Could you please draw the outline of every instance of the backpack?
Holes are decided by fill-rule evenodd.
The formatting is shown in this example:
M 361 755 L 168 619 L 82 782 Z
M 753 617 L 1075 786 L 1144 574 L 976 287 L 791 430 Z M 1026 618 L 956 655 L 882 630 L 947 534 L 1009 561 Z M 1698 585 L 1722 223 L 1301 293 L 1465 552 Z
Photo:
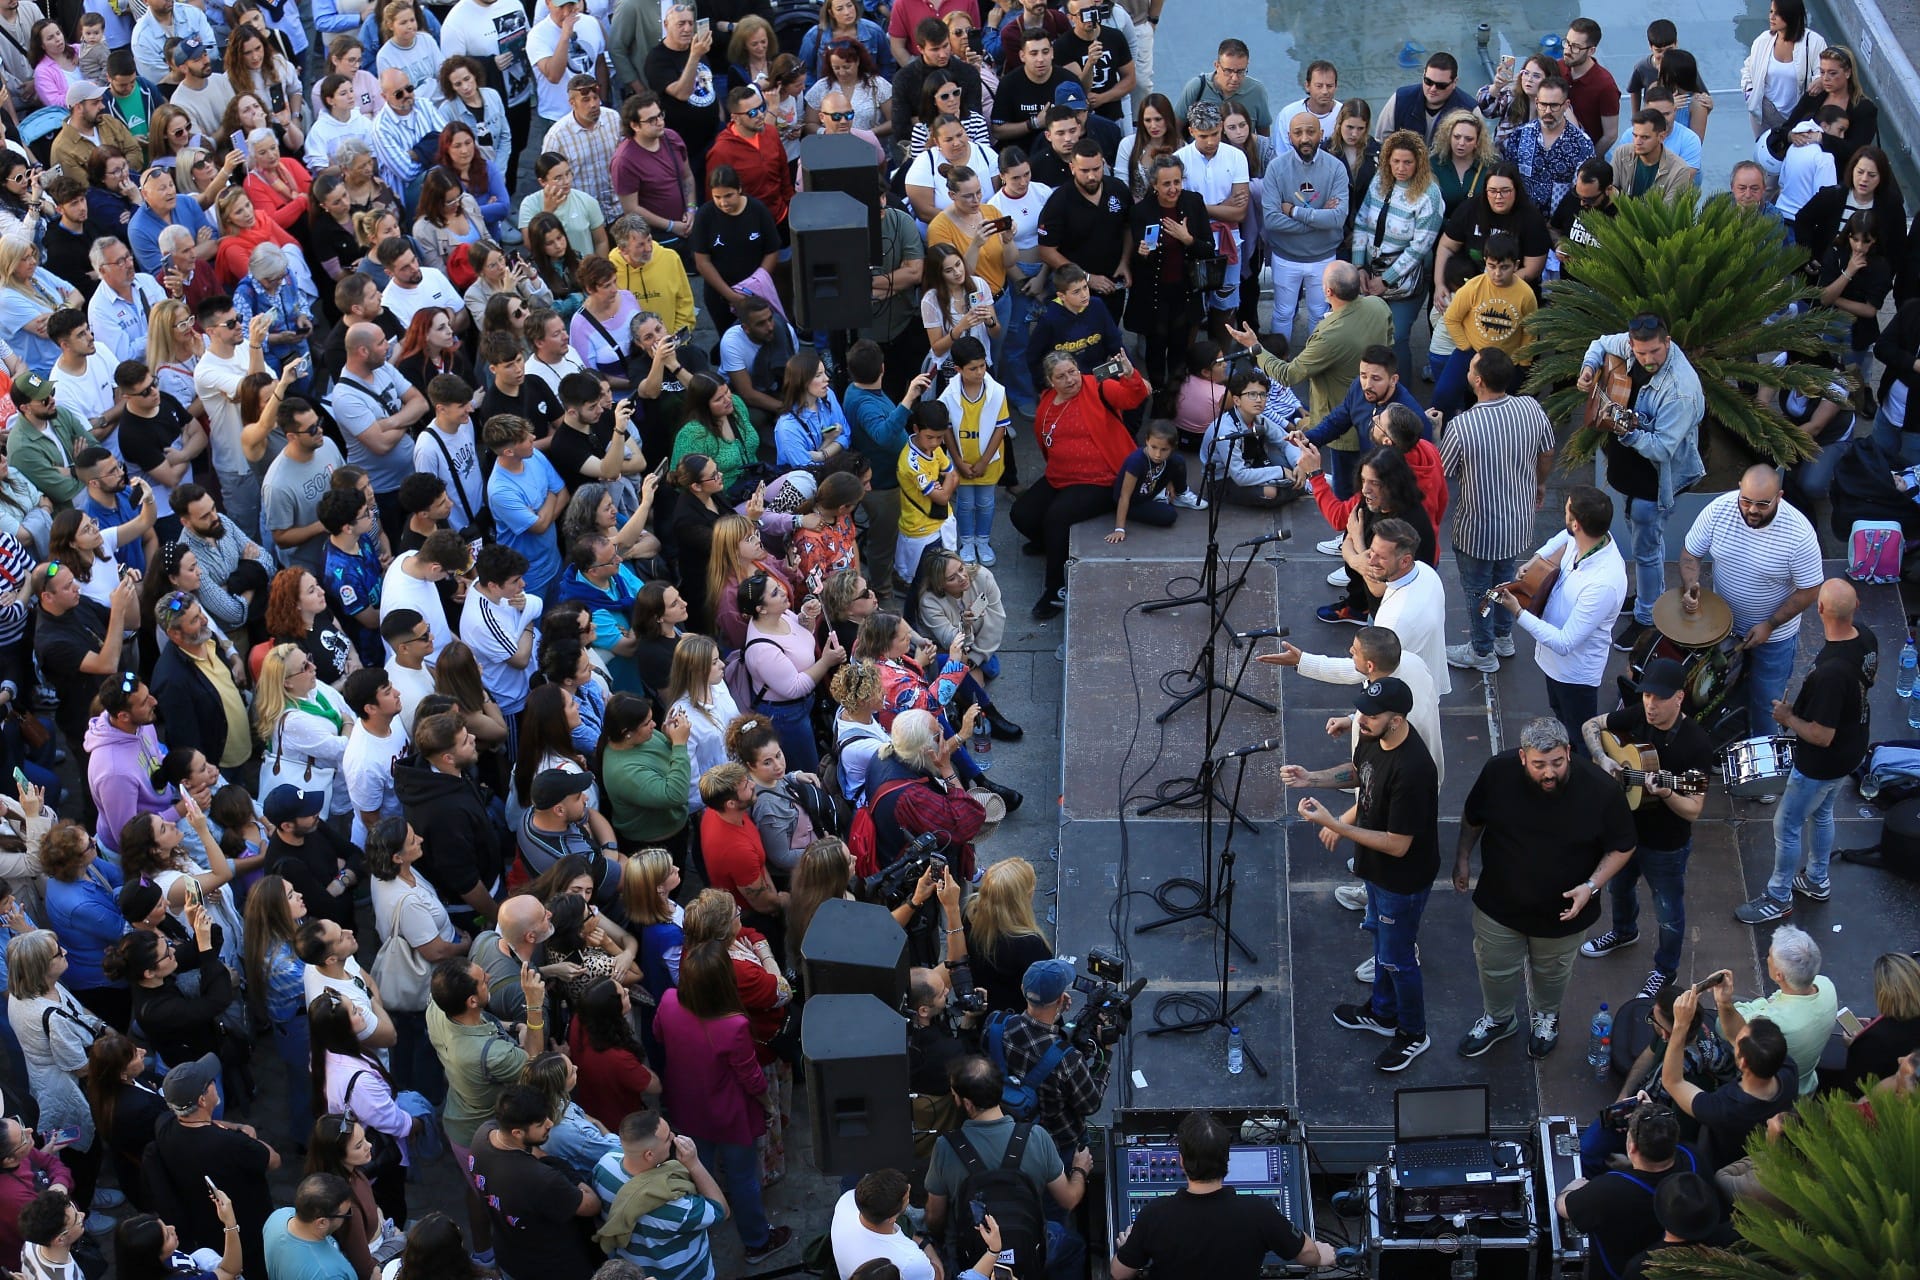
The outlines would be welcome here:
M 999 1264 L 1010 1267 L 1018 1280 L 1038 1280 L 1046 1274 L 1048 1248 L 1046 1218 L 1039 1191 L 1020 1169 L 1024 1152 L 1036 1126 L 1030 1123 L 1016 1123 L 999 1166 L 989 1167 L 960 1127 L 942 1137 L 967 1171 L 948 1210 L 953 1257 L 979 1258 L 985 1247 L 974 1219 L 972 1205 L 977 1201 L 995 1221 L 1002 1241 Z M 1051 1141 L 1043 1132 L 1041 1140 Z
M 897 852 L 902 845 L 902 834 L 892 815 L 895 804 L 889 804 L 883 816 L 877 812 L 882 801 L 913 784 L 916 779 L 909 778 L 890 781 L 879 788 L 868 801 L 854 810 L 845 838 L 850 851 L 854 855 L 856 874 L 863 877 L 874 875 L 883 868 L 880 858 L 883 837 L 887 843 L 887 852 Z
M 1064 1058 L 1068 1046 L 1058 1039 L 1054 1039 L 1030 1072 L 1015 1075 L 1009 1068 L 1004 1043 L 1006 1027 L 1015 1015 L 1002 1011 L 990 1015 L 985 1029 L 985 1045 L 988 1055 L 1003 1074 L 1002 1110 L 1017 1121 L 1037 1120 L 1039 1109 L 1039 1089 Z
M 1849 550 L 1846 577 L 1857 583 L 1884 584 L 1898 582 L 1901 576 L 1903 545 L 1903 531 L 1898 523 L 1885 520 L 1857 519 L 1852 524 L 1848 541 Z
M 787 783 L 789 795 L 810 821 L 816 839 L 825 836 L 846 838 L 852 823 L 852 808 L 833 778 L 830 766 L 831 757 L 823 757 L 820 767 L 821 782 L 818 786 L 798 778 L 788 778 Z

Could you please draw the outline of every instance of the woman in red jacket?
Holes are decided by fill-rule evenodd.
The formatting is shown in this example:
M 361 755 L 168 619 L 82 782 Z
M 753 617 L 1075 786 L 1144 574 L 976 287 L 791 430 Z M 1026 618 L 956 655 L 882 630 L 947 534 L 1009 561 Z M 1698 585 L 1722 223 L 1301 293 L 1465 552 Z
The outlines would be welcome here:
M 1034 432 L 1046 465 L 1045 475 L 1033 483 L 1013 504 L 1009 518 L 1032 547 L 1044 548 L 1046 559 L 1043 593 L 1031 612 L 1037 621 L 1052 618 L 1064 610 L 1066 596 L 1065 569 L 1073 525 L 1115 510 L 1114 484 L 1135 440 L 1119 415 L 1143 405 L 1152 389 L 1130 363 L 1124 349 L 1114 358 L 1122 373 L 1111 380 L 1081 373 L 1071 354 L 1055 350 L 1044 357 L 1040 368 L 1047 385 L 1035 414 Z
M 628 1114 L 657 1105 L 661 1085 L 645 1064 L 644 1052 L 632 1025 L 628 988 L 611 978 L 601 978 L 588 987 L 577 1003 L 569 1034 L 569 1053 L 580 1072 L 573 1098 L 592 1118 L 613 1131 Z

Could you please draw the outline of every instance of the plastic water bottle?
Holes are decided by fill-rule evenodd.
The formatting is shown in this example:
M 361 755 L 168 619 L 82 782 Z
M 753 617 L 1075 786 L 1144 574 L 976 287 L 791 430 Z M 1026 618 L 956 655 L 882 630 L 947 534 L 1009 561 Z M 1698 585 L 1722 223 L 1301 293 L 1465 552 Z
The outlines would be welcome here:
M 984 771 L 991 768 L 990 754 L 992 745 L 990 730 L 986 717 L 982 715 L 976 719 L 969 745 L 969 754 L 973 757 L 975 764 Z
M 1915 635 L 1909 630 L 1899 657 L 1899 667 L 1897 679 L 1897 692 L 1900 697 L 1906 698 L 1911 695 L 1915 682 L 1917 670 L 1920 670 L 1920 651 L 1916 651 Z
M 1907 722 L 1910 728 L 1920 729 L 1920 682 L 1916 682 L 1915 690 L 1907 698 Z
M 1614 1022 L 1607 1003 L 1602 1002 L 1591 1023 L 1587 1059 L 1597 1081 L 1605 1081 L 1610 1073 L 1610 1038 Z
M 1229 1074 L 1237 1075 L 1242 1073 L 1244 1066 L 1244 1047 L 1241 1033 L 1237 1025 L 1230 1025 L 1226 1063 Z

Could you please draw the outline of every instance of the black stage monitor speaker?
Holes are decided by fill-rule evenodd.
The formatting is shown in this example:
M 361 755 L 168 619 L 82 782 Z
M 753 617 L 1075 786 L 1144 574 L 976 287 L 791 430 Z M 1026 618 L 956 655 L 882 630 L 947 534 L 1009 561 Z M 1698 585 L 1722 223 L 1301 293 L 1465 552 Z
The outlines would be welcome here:
M 794 286 L 798 325 L 802 332 L 858 329 L 871 321 L 871 264 L 878 259 L 869 249 L 866 213 L 852 197 L 836 191 L 798 193 L 790 203 L 789 216 L 794 262 Z
M 802 140 L 800 154 L 804 192 L 840 192 L 853 198 L 863 208 L 868 226 L 868 260 L 877 262 L 881 253 L 880 171 L 872 147 L 863 139 L 850 135 L 810 134 Z
M 863 1174 L 879 1168 L 911 1169 L 913 1165 L 913 1129 L 906 1044 L 907 1022 L 901 1015 L 869 995 L 810 995 L 804 1007 L 801 1039 L 806 1065 L 806 1089 L 816 1165 L 829 1175 Z
M 909 962 L 904 931 L 883 906 L 840 899 L 822 901 L 808 926 L 800 953 L 807 995 L 862 994 L 874 996 L 890 1008 L 901 1009 L 908 990 Z

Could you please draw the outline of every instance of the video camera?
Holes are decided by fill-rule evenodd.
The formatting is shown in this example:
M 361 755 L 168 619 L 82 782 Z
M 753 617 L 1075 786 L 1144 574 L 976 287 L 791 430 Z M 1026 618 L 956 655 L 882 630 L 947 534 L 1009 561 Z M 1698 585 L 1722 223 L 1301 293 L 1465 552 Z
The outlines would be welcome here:
M 863 901 L 876 902 L 891 909 L 910 899 L 915 885 L 930 866 L 937 866 L 944 871 L 948 865 L 947 858 L 933 849 L 943 839 L 939 833 L 929 832 L 916 837 L 904 847 L 896 860 L 862 882 L 860 896 Z
M 1119 985 L 1125 981 L 1125 962 L 1118 952 L 1106 947 L 1095 947 L 1085 956 L 1086 974 L 1075 974 L 1072 988 L 1083 995 L 1060 1026 L 1061 1034 L 1084 1054 L 1117 1044 L 1131 1020 L 1134 1001 L 1147 982 L 1143 977 L 1124 989 Z

